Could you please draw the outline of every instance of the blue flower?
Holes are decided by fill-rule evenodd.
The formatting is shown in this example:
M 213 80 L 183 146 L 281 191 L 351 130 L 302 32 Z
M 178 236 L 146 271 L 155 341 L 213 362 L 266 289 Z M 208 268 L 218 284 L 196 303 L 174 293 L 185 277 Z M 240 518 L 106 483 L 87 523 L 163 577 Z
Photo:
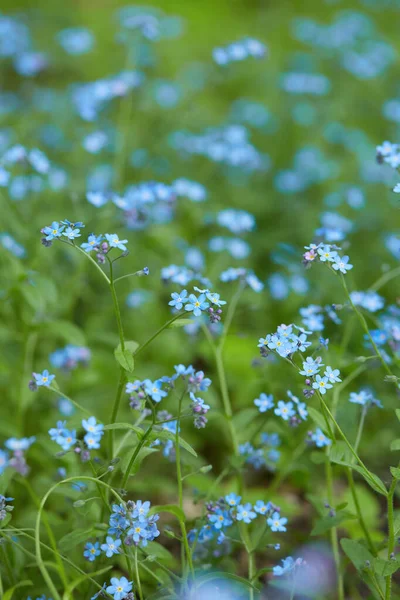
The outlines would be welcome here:
M 182 309 L 183 305 L 188 301 L 187 296 L 187 290 L 185 289 L 179 293 L 173 292 L 171 295 L 172 299 L 168 304 L 178 310 Z
M 313 434 L 312 432 L 311 439 L 315 444 L 320 448 L 331 445 L 331 440 L 325 436 L 320 428 L 317 428 Z
M 331 383 L 339 382 L 343 381 L 339 378 L 340 373 L 339 369 L 332 370 L 331 366 L 327 366 L 325 370 L 324 375 L 328 380 Z
M 82 421 L 82 425 L 85 430 L 89 433 L 100 435 L 100 436 L 103 435 L 103 430 L 104 426 L 100 422 L 98 425 L 96 419 L 93 415 L 87 419 L 88 420 L 84 419 Z
M 48 432 L 52 441 L 56 441 L 58 437 L 62 435 L 66 428 L 66 421 L 57 421 L 56 428 L 51 428 Z
M 261 393 L 259 397 L 260 398 L 258 398 L 254 400 L 254 404 L 258 407 L 259 411 L 259 412 L 263 413 L 270 409 L 274 406 L 273 397 L 272 395 L 266 395 L 265 393 Z
M 132 518 L 137 519 L 141 522 L 145 522 L 147 521 L 146 517 L 150 509 L 150 502 L 148 501 L 143 502 L 139 500 L 135 503 L 135 507 L 132 513 Z
M 224 527 L 229 527 L 233 522 L 228 511 L 220 510 L 222 509 L 217 509 L 214 513 L 209 514 L 209 521 L 213 524 L 215 529 L 219 530 Z
M 121 540 L 119 539 L 114 540 L 111 536 L 107 536 L 106 539 L 106 543 L 101 544 L 101 550 L 105 553 L 108 558 L 111 558 L 115 553 L 115 555 L 119 554 L 119 548 L 121 545 Z
M 148 536 L 147 525 L 146 519 L 144 522 L 136 521 L 134 522 L 132 527 L 128 531 L 128 536 L 131 536 L 134 542 L 137 544 L 141 541 L 143 541 L 147 543 L 146 540 Z
M 320 375 L 316 375 L 315 381 L 312 385 L 313 388 L 319 391 L 322 395 L 326 394 L 327 389 L 331 389 L 333 386 L 329 383 L 328 378 L 329 377 L 321 377 Z
M 254 509 L 257 513 L 261 515 L 265 515 L 270 509 L 270 503 L 265 504 L 263 501 L 259 500 L 258 500 L 254 506 Z
M 106 588 L 106 592 L 111 595 L 113 595 L 114 600 L 123 600 L 128 593 L 132 590 L 132 582 L 129 582 L 127 578 L 123 576 L 119 579 L 116 577 L 111 578 L 110 582 L 111 584 Z
M 335 262 L 331 265 L 334 270 L 338 270 L 345 275 L 347 271 L 352 269 L 353 265 L 348 263 L 349 259 L 349 256 L 345 256 L 341 257 L 340 256 L 336 256 L 335 258 Z
M 305 361 L 303 363 L 303 370 L 299 372 L 302 375 L 307 376 L 305 377 L 310 377 L 318 373 L 321 367 L 321 366 L 325 366 L 322 363 L 309 357 L 307 357 Z
M 275 408 L 274 412 L 276 415 L 281 417 L 286 421 L 288 420 L 295 415 L 295 411 L 293 409 L 293 402 L 289 402 L 285 403 L 284 401 L 280 400 L 278 403 L 277 408 Z
M 279 512 L 275 511 L 272 515 L 272 516 L 267 519 L 267 523 L 273 532 L 283 532 L 287 531 L 286 527 L 285 526 L 288 520 L 284 517 L 281 517 Z
M 95 249 L 99 246 L 102 241 L 103 237 L 101 235 L 97 236 L 93 234 L 92 234 L 88 236 L 88 241 L 84 243 L 81 244 L 81 248 L 83 248 L 88 253 Z
M 239 496 L 233 493 L 233 492 L 228 495 L 225 496 L 225 500 L 230 507 L 234 507 L 238 505 L 239 504 L 241 500 L 241 496 Z
M 317 252 L 318 252 L 320 259 L 321 262 L 332 262 L 336 259 L 337 255 L 337 251 L 332 250 L 330 245 L 325 245 L 320 248 L 319 248 Z
M 105 234 L 105 238 L 106 238 L 111 248 L 115 247 L 125 252 L 127 249 L 125 244 L 129 241 L 127 239 L 123 240 L 119 240 L 119 238 L 117 234 Z
M 57 444 L 61 446 L 61 447 L 64 451 L 68 451 L 76 442 L 77 440 L 76 436 L 76 432 L 77 431 L 73 430 L 64 429 L 61 433 L 55 440 Z
M 220 294 L 213 292 L 206 291 L 206 296 L 208 301 L 209 300 L 211 304 L 216 305 L 214 306 L 220 307 L 226 304 L 226 301 L 221 300 L 220 298 Z
M 46 235 L 46 240 L 50 241 L 61 236 L 64 229 L 64 226 L 60 226 L 58 222 L 52 222 L 51 226 L 47 226 L 43 228 L 42 232 Z
M 98 555 L 99 557 L 100 553 L 99 542 L 95 542 L 94 544 L 88 542 L 85 544 L 85 548 L 83 554 L 86 559 L 91 562 L 93 562 Z
M 153 382 L 147 378 L 144 382 L 144 390 L 147 395 L 152 398 L 153 401 L 158 403 L 165 397 L 167 396 L 167 392 L 162 389 L 162 383 L 159 379 Z
M 49 387 L 51 383 L 55 377 L 55 375 L 51 374 L 50 374 L 48 370 L 44 370 L 41 374 L 35 373 L 33 373 L 34 378 L 37 386 L 42 386 Z
M 87 433 L 84 437 L 84 441 L 89 449 L 99 449 L 100 447 L 101 435 L 94 433 Z
M 253 510 L 253 506 L 249 503 L 244 504 L 246 505 L 239 505 L 237 508 L 237 513 L 236 517 L 238 521 L 242 521 L 247 524 L 257 517 L 257 515 Z
M 78 229 L 77 227 L 76 229 L 69 226 L 62 234 L 64 236 L 71 240 L 73 240 L 76 238 L 81 236 L 79 227 Z
M 273 567 L 273 575 L 276 576 L 282 576 L 286 574 L 294 569 L 295 563 L 292 557 L 289 556 L 281 561 L 282 562 L 282 566 L 278 565 L 278 566 Z
M 209 307 L 209 303 L 206 300 L 205 294 L 201 294 L 198 298 L 193 294 L 191 294 L 188 299 L 188 301 L 185 305 L 185 310 L 188 311 L 193 312 L 194 316 L 200 316 L 202 311 L 207 309 Z

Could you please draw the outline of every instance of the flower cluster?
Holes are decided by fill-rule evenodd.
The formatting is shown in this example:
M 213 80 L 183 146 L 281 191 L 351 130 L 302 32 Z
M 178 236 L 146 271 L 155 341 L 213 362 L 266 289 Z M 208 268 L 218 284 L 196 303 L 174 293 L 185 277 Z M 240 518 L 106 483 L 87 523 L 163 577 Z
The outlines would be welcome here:
M 91 356 L 91 352 L 89 348 L 82 346 L 77 346 L 72 344 L 68 344 L 63 348 L 59 348 L 49 355 L 49 361 L 53 367 L 68 371 L 74 370 L 79 364 L 87 365 L 89 363 Z
M 259 517 L 263 517 L 265 526 L 269 527 L 272 532 L 286 532 L 287 518 L 281 516 L 279 507 L 270 502 L 259 500 L 253 505 L 250 503 L 241 504 L 241 496 L 231 493 L 215 502 L 211 502 L 207 504 L 207 523 L 200 529 L 190 531 L 188 537 L 190 543 L 194 543 L 196 539 L 200 543 L 208 542 L 216 538 L 218 545 L 230 539 L 227 530 L 235 524 L 241 523 L 249 524 Z
M 265 56 L 267 52 L 266 46 L 261 42 L 252 38 L 244 38 L 244 39 L 230 44 L 224 47 L 218 47 L 213 50 L 213 57 L 215 62 L 219 65 L 223 66 L 233 62 L 243 61 L 249 57 L 261 58 Z
M 19 438 L 11 437 L 5 441 L 5 446 L 7 450 L 0 449 L 0 476 L 7 467 L 11 467 L 21 475 L 26 476 L 29 474 L 30 469 L 26 461 L 25 453 L 36 440 L 35 435 L 30 437 Z M 8 451 L 13 452 L 11 459 Z
M 263 467 L 271 471 L 275 471 L 276 465 L 280 457 L 280 451 L 276 449 L 281 443 L 279 435 L 275 433 L 270 434 L 262 432 L 260 441 L 261 443 L 260 447 L 255 447 L 252 443 L 247 442 L 239 446 L 239 454 L 244 457 L 245 463 L 250 465 L 257 470 Z
M 273 576 L 283 576 L 294 571 L 298 568 L 306 565 L 305 561 L 301 558 L 294 559 L 289 555 L 288 557 L 282 560 L 282 565 L 280 565 L 273 567 Z
M 236 268 L 232 267 L 220 273 L 220 280 L 223 282 L 229 282 L 238 280 L 242 281 L 254 291 L 258 293 L 264 289 L 264 285 L 251 270 L 240 267 Z
M 195 286 L 194 290 L 199 293 L 198 297 L 194 294 L 187 295 L 187 290 L 185 289 L 178 293 L 174 291 L 171 295 L 172 300 L 168 304 L 176 310 L 180 310 L 183 308 L 188 312 L 192 312 L 194 316 L 199 317 L 203 312 L 207 311 L 211 322 L 213 323 L 221 320 L 222 309 L 220 308 L 227 303 L 220 299 L 220 295 L 207 289 L 200 289 Z
M 303 362 L 303 366 L 299 373 L 306 377 L 305 384 L 313 389 L 304 390 L 304 394 L 308 397 L 314 393 L 313 390 L 317 390 L 322 395 L 326 394 L 327 390 L 332 389 L 333 385 L 338 382 L 341 382 L 339 369 L 333 369 L 329 366 L 327 366 L 321 377 L 320 372 L 323 365 L 321 356 L 314 359 L 311 357 L 307 357 Z
M 334 270 L 345 274 L 354 267 L 349 262 L 349 256 L 340 256 L 337 251 L 341 249 L 334 245 L 320 243 L 318 244 L 310 244 L 310 246 L 305 246 L 306 251 L 303 256 L 303 262 L 306 267 L 310 267 L 312 263 L 318 261 L 330 265 Z
M 104 426 L 96 421 L 96 417 L 92 416 L 87 419 L 83 419 L 81 423 L 83 428 L 86 432 L 83 438 L 83 442 L 87 449 L 80 443 L 78 441 L 76 430 L 66 429 L 66 421 L 58 421 L 56 427 L 49 430 L 49 434 L 52 441 L 54 441 L 61 447 L 64 452 L 69 451 L 73 446 L 76 453 L 80 453 L 83 461 L 89 460 L 90 456 L 87 450 L 94 450 L 100 448 L 100 442 L 104 432 Z
M 122 541 L 127 546 L 145 546 L 150 542 L 160 535 L 159 531 L 156 524 L 159 519 L 159 514 L 149 515 L 151 505 L 149 501 L 143 502 L 139 500 L 135 502 L 129 500 L 126 505 L 118 504 L 113 504 L 109 522 L 108 534 L 104 544 L 87 542 L 84 549 L 84 556 L 91 563 L 103 552 L 107 558 L 117 555 L 121 552 Z
M 279 326 L 274 334 L 269 334 L 264 338 L 260 338 L 258 345 L 261 355 L 265 357 L 269 354 L 270 351 L 275 351 L 280 357 L 289 358 L 297 351 L 304 352 L 312 343 L 306 338 L 311 333 L 301 328 L 294 325 L 287 325 L 283 324 Z M 294 330 L 294 329 L 299 330 L 299 335 Z
M 377 406 L 378 408 L 382 408 L 382 403 L 378 399 L 374 397 L 374 393 L 372 389 L 368 388 L 363 388 L 356 392 L 350 392 L 349 402 L 361 405 L 365 407 Z

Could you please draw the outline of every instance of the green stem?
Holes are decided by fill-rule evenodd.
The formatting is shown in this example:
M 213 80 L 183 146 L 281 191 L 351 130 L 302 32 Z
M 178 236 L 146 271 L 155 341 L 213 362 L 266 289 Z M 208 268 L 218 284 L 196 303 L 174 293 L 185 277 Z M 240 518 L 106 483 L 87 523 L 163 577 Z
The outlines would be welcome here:
M 337 528 L 332 526 L 330 534 L 332 550 L 336 569 L 337 578 L 338 600 L 344 600 L 344 587 L 343 576 L 341 570 Z M 326 472 L 327 494 L 329 505 L 333 506 L 334 502 L 333 495 L 333 487 L 332 466 L 329 457 L 329 446 L 327 449 Z
M 142 592 L 138 563 L 138 551 L 137 547 L 135 547 L 134 554 L 134 564 L 136 580 L 136 585 L 138 592 L 139 600 L 143 600 L 143 596 Z
M 94 414 L 83 407 L 78 403 L 54 386 L 51 385 L 46 387 L 49 389 L 66 399 L 70 402 L 78 409 L 88 416 L 92 416 Z
M 111 284 L 110 280 L 106 274 L 101 268 L 99 264 L 91 257 L 89 253 L 86 252 L 78 246 L 74 244 L 68 244 L 71 245 L 75 248 L 89 260 L 96 268 L 101 274 L 106 281 L 109 286 Z
M 355 486 L 353 474 L 352 469 L 348 468 L 347 473 L 348 481 L 353 500 L 357 514 L 360 525 L 362 529 L 371 553 L 375 556 L 377 555 L 376 549 L 369 532 L 368 528 L 364 519 L 363 514 Z
M 389 491 L 387 499 L 388 515 L 388 548 L 387 557 L 390 561 L 394 550 L 395 545 L 394 530 L 394 513 L 393 500 L 396 487 L 397 483 L 397 479 L 393 478 Z M 391 600 L 392 576 L 390 575 L 386 577 L 386 583 L 385 600 Z
M 133 355 L 134 357 L 138 354 L 145 348 L 161 333 L 172 324 L 172 323 L 185 314 L 185 313 L 182 312 L 175 315 L 169 320 L 161 327 L 149 338 L 140 346 L 137 348 Z
M 256 569 L 254 551 L 251 547 L 248 529 L 247 530 L 246 524 L 242 522 L 239 527 L 240 533 L 241 538 L 245 547 L 248 557 L 248 581 L 252 584 L 255 575 Z M 249 600 L 254 600 L 254 590 L 252 585 L 249 588 Z
M 113 274 L 113 263 L 106 254 L 109 263 L 110 269 L 110 280 L 109 284 L 112 297 L 117 324 L 120 342 L 122 352 L 125 350 L 125 341 L 123 329 L 122 324 L 120 309 L 114 283 Z
M 178 406 L 178 414 L 177 418 L 175 439 L 176 469 L 178 492 L 179 509 L 184 513 L 183 498 L 183 484 L 181 468 L 181 461 L 179 437 L 180 429 L 180 424 L 182 404 L 183 398 L 186 392 L 186 390 L 180 395 Z M 184 521 L 180 520 L 181 529 L 184 552 L 182 550 L 182 572 L 185 572 L 184 557 L 186 552 L 186 556 L 190 572 L 194 579 L 194 569 L 192 560 L 192 556 L 187 537 L 186 525 Z
M 395 377 L 392 372 L 388 365 L 384 359 L 369 330 L 367 323 L 363 315 L 355 305 L 352 300 L 343 274 L 340 274 L 342 285 L 345 292 L 354 311 L 355 312 L 362 327 L 368 337 L 375 352 L 379 358 L 382 365 L 384 369 L 390 377 Z M 398 386 L 397 382 L 396 384 L 397 388 Z
M 114 424 L 116 421 L 119 408 L 124 388 L 126 376 L 124 370 L 121 366 L 120 371 L 120 375 L 119 382 L 115 398 L 112 409 L 110 420 L 110 424 Z M 114 430 L 110 429 L 109 432 L 108 443 L 109 441 L 109 450 L 108 454 L 109 456 L 109 460 L 113 460 L 114 446 Z
M 132 455 L 122 481 L 122 488 L 125 488 L 130 475 L 130 473 L 134 465 L 136 459 L 139 454 L 140 450 L 142 449 L 151 433 L 155 423 L 156 417 L 155 410 L 153 404 L 151 400 L 149 400 L 150 405 L 152 410 L 152 421 L 144 433 L 143 436 L 136 446 L 134 451 Z
M 4 563 L 5 564 L 8 578 L 9 579 L 10 587 L 14 585 L 15 585 L 15 580 L 14 575 L 9 559 L 7 552 L 3 544 L 1 546 L 3 555 Z

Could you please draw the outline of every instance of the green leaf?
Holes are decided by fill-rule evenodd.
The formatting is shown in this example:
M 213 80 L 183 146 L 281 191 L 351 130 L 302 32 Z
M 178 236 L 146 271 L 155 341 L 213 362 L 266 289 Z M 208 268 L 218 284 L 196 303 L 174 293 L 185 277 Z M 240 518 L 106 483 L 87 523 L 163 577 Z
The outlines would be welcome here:
M 374 572 L 378 575 L 383 577 L 391 575 L 397 571 L 400 567 L 400 562 L 396 560 L 387 560 L 379 558 L 375 558 L 372 565 Z
M 133 425 L 129 423 L 112 423 L 114 424 L 109 424 L 104 426 L 104 430 L 131 430 L 135 432 L 140 440 L 143 436 L 144 432 L 141 428 Z
M 142 447 L 139 452 L 135 459 L 134 464 L 130 472 L 130 476 L 135 475 L 138 471 L 144 459 L 148 456 L 156 452 L 160 452 L 158 448 Z M 127 469 L 128 465 L 134 450 L 134 446 L 133 448 L 127 449 L 124 450 L 124 455 L 119 465 L 123 473 Z
M 353 464 L 350 462 L 339 460 L 335 460 L 330 456 L 332 462 L 336 464 L 350 468 L 356 471 L 361 474 L 372 489 L 381 494 L 387 497 L 387 490 L 383 482 L 378 476 L 364 468 L 358 465 Z
M 192 319 L 185 318 L 181 318 L 174 321 L 168 325 L 168 328 L 176 328 L 183 327 L 187 325 L 190 325 L 194 323 L 194 320 Z
M 133 372 L 134 368 L 134 359 L 132 353 L 128 348 L 122 349 L 120 343 L 114 351 L 114 354 L 117 361 L 123 369 L 131 373 Z
M 315 422 L 322 431 L 326 432 L 327 426 L 326 427 L 326 422 L 324 418 L 319 411 L 311 407 L 308 407 L 308 412 L 313 421 Z
M 345 538 L 341 538 L 340 542 L 343 550 L 350 560 L 353 563 L 357 570 L 362 570 L 366 568 L 368 561 L 372 565 L 374 559 L 370 552 L 361 544 L 357 541 Z
M 166 430 L 165 430 L 154 432 L 154 434 L 155 438 L 160 439 L 166 439 L 170 440 L 175 441 L 175 434 L 171 432 Z M 196 452 L 184 439 L 179 436 L 179 445 L 186 450 L 195 457 L 197 457 L 197 453 Z
M 327 456 L 324 452 L 318 451 L 315 451 L 311 452 L 310 457 L 311 461 L 315 464 L 322 464 L 326 462 L 327 460 Z
M 149 514 L 153 514 L 161 512 L 166 512 L 174 515 L 180 522 L 184 523 L 185 521 L 185 515 L 183 511 L 177 506 L 175 505 L 170 504 L 166 505 L 157 505 L 152 507 L 149 513 Z
M 78 545 L 85 543 L 92 534 L 93 536 L 93 528 L 88 528 L 84 529 L 80 528 L 70 532 L 60 539 L 59 544 L 59 548 L 63 553 L 67 552 L 72 549 L 76 550 Z
M 343 512 L 338 512 L 335 516 L 331 517 L 325 517 L 321 519 L 318 519 L 311 533 L 312 536 L 324 534 L 332 528 L 336 527 L 344 521 L 353 520 L 357 518 L 356 516 L 349 512 L 341 511 Z
M 139 343 L 133 340 L 127 340 L 129 341 L 125 341 L 125 348 L 129 350 L 132 354 L 133 355 L 139 346 Z
M 390 467 L 390 469 L 392 476 L 396 479 L 400 479 L 400 469 L 396 467 Z
M 2 600 L 11 600 L 12 597 L 15 590 L 19 588 L 24 587 L 32 586 L 33 582 L 29 580 L 24 580 L 20 582 L 19 582 L 5 592 L 2 597 Z
M 148 556 L 153 556 L 157 559 L 164 564 L 168 564 L 171 566 L 176 564 L 177 560 L 169 550 L 162 545 L 157 542 L 152 541 L 148 543 L 145 549 Z
M 391 451 L 396 451 L 400 450 L 400 439 L 397 439 L 392 441 L 390 447 Z
M 398 419 L 400 422 L 400 409 L 396 409 L 395 412 Z

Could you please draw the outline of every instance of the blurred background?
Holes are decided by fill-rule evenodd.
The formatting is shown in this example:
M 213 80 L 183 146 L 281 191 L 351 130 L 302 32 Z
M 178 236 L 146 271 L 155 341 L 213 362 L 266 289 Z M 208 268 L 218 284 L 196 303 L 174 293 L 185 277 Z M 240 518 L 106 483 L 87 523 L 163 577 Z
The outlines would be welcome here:
M 26 387 L 32 371 L 56 370 L 58 384 L 63 391 L 107 421 L 119 374 L 111 351 L 119 343 L 109 294 L 95 270 L 78 254 L 58 243 L 47 249 L 40 242 L 42 227 L 67 218 L 87 224 L 83 234 L 113 232 L 128 240 L 129 255 L 117 263 L 118 276 L 149 266 L 150 277 L 123 280 L 118 286 L 126 337 L 142 342 L 168 319 L 170 293 L 186 286 L 187 269 L 195 282 L 208 277 L 225 300 L 232 296 L 232 284 L 218 282 L 220 273 L 231 266 L 252 269 L 262 285 L 259 293 L 246 288 L 225 348 L 228 383 L 244 442 L 249 438 L 246 424 L 254 419 L 253 399 L 263 392 L 282 398 L 289 389 L 300 396 L 302 383 L 280 361 L 260 361 L 256 342 L 282 323 L 302 323 L 301 309 L 313 304 L 324 307 L 323 337 L 330 339 L 327 361 L 348 375 L 357 366 L 356 357 L 370 353 L 357 323 L 345 307 L 331 320 L 327 307 L 346 303 L 340 283 L 322 267 L 306 271 L 302 265 L 303 248 L 316 238 L 339 242 L 355 267 L 347 276 L 351 290 L 366 290 L 400 259 L 398 196 L 392 190 L 398 178 L 392 168 L 376 163 L 376 146 L 386 139 L 396 142 L 400 120 L 400 91 L 398 78 L 400 2 L 393 0 L 324 1 L 179 1 L 147 2 L 145 6 L 112 1 L 62 3 L 50 6 L 46 1 L 3 0 L 0 15 L 0 206 L 1 382 L 3 397 L 0 436 L 36 435 L 38 442 L 29 452 L 34 486 L 49 485 L 58 467 L 47 431 L 60 417 L 58 399 L 43 391 L 33 396 Z M 166 333 L 137 360 L 135 375 L 140 379 L 171 375 L 175 364 L 191 362 L 214 380 L 207 400 L 215 411 L 206 429 L 199 432 L 189 426 L 185 435 L 214 472 L 191 481 L 200 495 L 224 466 L 229 452 L 212 355 L 200 331 L 177 329 Z M 391 458 L 386 451 L 398 428 L 392 415 L 400 400 L 383 379 L 382 371 L 373 362 L 342 397 L 337 418 L 353 440 L 360 416 L 359 407 L 348 403 L 348 393 L 370 384 L 383 405 L 366 424 L 367 434 L 359 449 L 369 467 L 386 481 Z M 292 520 L 292 548 L 308 539 L 314 510 L 306 495 L 324 489 L 322 470 L 306 452 L 290 468 L 281 490 L 274 490 L 274 499 Z M 135 492 L 160 504 L 173 500 L 176 487 L 159 454 L 146 458 L 149 476 L 135 478 Z M 311 426 L 309 422 L 293 431 L 273 417 L 266 430 L 281 435 L 278 473 Z M 359 480 L 366 520 L 380 540 L 383 515 L 378 498 Z M 273 471 L 249 469 L 249 501 L 267 495 Z M 91 350 L 86 366 L 65 364 L 61 351 L 68 343 Z M 396 278 L 380 290 L 386 308 L 396 304 L 399 288 Z M 19 160 L 15 145 L 44 152 L 35 161 Z M 381 328 L 376 312 L 365 310 L 372 329 Z M 165 270 L 170 264 L 182 268 L 177 280 Z M 132 419 L 127 400 L 122 409 L 121 421 Z M 344 483 L 336 490 L 338 499 L 347 494 Z M 62 462 L 71 473 L 74 463 L 67 457 Z M 348 531 L 357 535 L 357 526 L 346 522 Z M 63 528 L 60 514 L 53 525 Z M 250 214 L 227 213 L 226 208 Z M 26 508 L 25 523 L 33 517 Z M 220 493 L 229 493 L 229 481 Z

